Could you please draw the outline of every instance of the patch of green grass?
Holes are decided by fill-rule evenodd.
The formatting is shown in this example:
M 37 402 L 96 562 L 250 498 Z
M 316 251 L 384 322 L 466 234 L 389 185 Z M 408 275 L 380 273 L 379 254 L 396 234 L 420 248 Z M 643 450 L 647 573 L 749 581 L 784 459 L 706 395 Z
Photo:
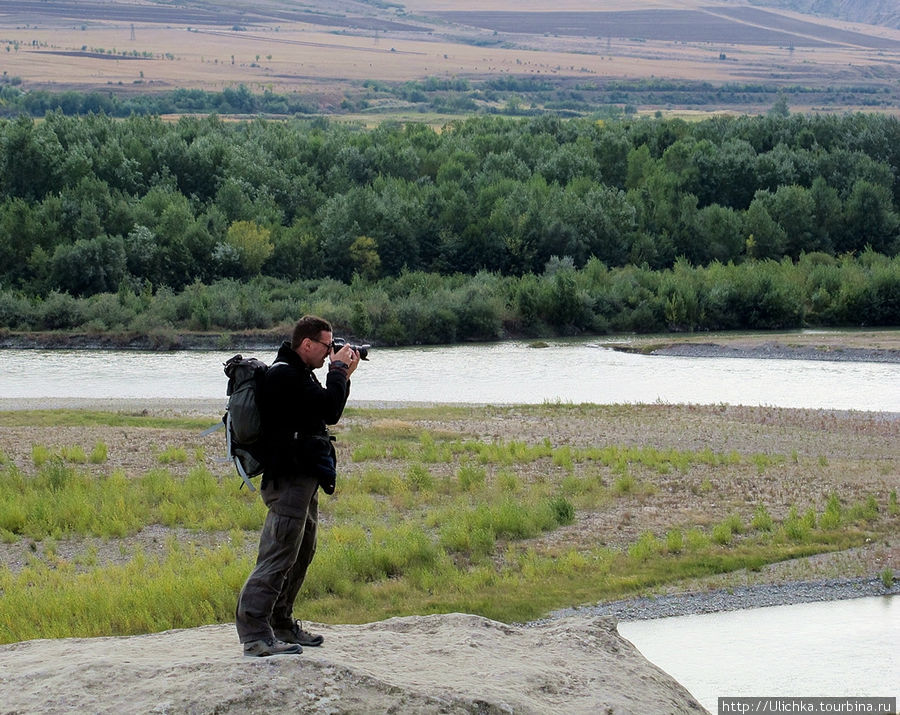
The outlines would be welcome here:
M 850 506 L 846 511 L 846 518 L 849 523 L 870 523 L 878 520 L 879 509 L 877 501 L 874 495 L 869 495 L 864 502 L 857 503 Z
M 110 565 L 81 573 L 75 565 L 57 558 L 50 563 L 37 562 L 14 574 L 0 567 L 0 590 L 4 595 L 0 607 L 0 641 L 7 643 L 37 638 L 61 638 L 78 634 L 84 637 L 144 633 L 228 620 L 233 617 L 234 599 L 252 564 L 249 559 L 240 559 L 228 548 L 206 551 L 182 549 L 173 541 L 169 544 L 165 557 L 157 560 L 138 552 L 124 565 Z
M 157 460 L 162 464 L 167 464 L 176 463 L 183 464 L 188 461 L 188 457 L 187 450 L 183 447 L 167 446 L 164 450 L 157 455 Z
M 714 525 L 711 536 L 713 542 L 717 544 L 726 545 L 731 543 L 734 533 L 729 522 L 726 520 Z
M 351 459 L 354 462 L 364 462 L 362 461 L 385 459 L 388 455 L 388 448 L 386 442 L 368 441 L 353 448 Z
M 363 470 L 358 480 L 360 489 L 365 492 L 372 494 L 389 495 L 395 492 L 402 487 L 402 481 L 396 472 L 386 470 L 371 468 Z
M 751 521 L 751 528 L 757 531 L 771 532 L 774 526 L 774 522 L 767 508 L 762 504 L 758 504 Z
M 83 427 L 100 426 L 157 428 L 166 429 L 195 429 L 200 431 L 210 426 L 209 418 L 169 417 L 84 410 L 14 410 L 12 411 L 0 411 L 0 426 L 8 427 L 31 426 L 48 427 L 71 426 Z
M 866 532 L 826 532 L 817 527 L 809 529 L 803 544 L 779 540 L 774 531 L 725 546 L 697 537 L 698 529 L 689 529 L 683 541 L 669 533 L 664 543 L 648 531 L 622 552 L 601 548 L 538 555 L 532 548 L 516 549 L 512 540 L 502 553 L 495 552 L 497 539 L 527 538 L 540 530 L 557 528 L 572 512 L 549 499 L 525 505 L 511 499 L 466 509 L 457 501 L 441 513 L 430 512 L 438 529 L 433 535 L 426 522 L 355 524 L 346 520 L 333 525 L 316 558 L 316 575 L 303 590 L 306 617 L 333 622 L 362 622 L 394 615 L 465 611 L 504 621 L 529 620 L 563 604 L 589 602 L 637 594 L 666 583 L 744 568 L 757 569 L 767 563 L 853 546 L 865 541 Z M 90 567 L 90 554 L 76 564 L 65 562 L 48 549 L 16 574 L 0 567 L 0 642 L 37 638 L 140 633 L 231 620 L 235 597 L 252 565 L 252 558 L 227 547 L 214 550 L 183 549 L 172 539 L 163 556 L 154 559 L 136 551 L 126 564 Z M 164 502 L 177 487 L 159 470 L 147 478 L 147 489 Z M 190 491 L 208 493 L 208 477 L 196 473 Z M 359 495 L 377 506 L 373 495 Z M 687 548 L 672 548 L 681 540 Z
M 666 535 L 665 548 L 667 553 L 674 554 L 678 554 L 682 552 L 684 548 L 684 535 L 680 529 L 670 529 Z
M 486 479 L 486 471 L 482 468 L 471 465 L 463 464 L 457 472 L 457 479 L 461 489 L 468 492 L 478 490 L 484 486 Z
M 652 532 L 647 531 L 641 534 L 638 540 L 628 548 L 628 554 L 631 559 L 637 562 L 645 562 L 663 552 L 663 545 L 655 536 Z
M 36 444 L 32 446 L 32 461 L 35 467 L 39 468 L 46 464 L 51 459 L 52 454 L 49 448 L 44 445 Z
M 808 520 L 800 516 L 795 505 L 792 505 L 786 518 L 782 524 L 782 530 L 785 537 L 789 540 L 797 542 L 802 542 L 808 539 L 811 527 Z
M 501 492 L 508 493 L 515 493 L 519 491 L 523 488 L 522 482 L 514 472 L 501 470 L 496 476 L 496 483 L 497 487 Z
M 88 460 L 84 450 L 81 446 L 75 445 L 71 446 L 64 446 L 60 448 L 60 455 L 65 461 L 77 464 L 85 464 Z
M 625 473 L 618 476 L 613 483 L 612 489 L 615 494 L 620 495 L 633 494 L 637 489 L 637 482 L 633 475 L 629 473 Z
M 844 510 L 836 494 L 833 493 L 829 495 L 824 512 L 819 520 L 819 525 L 824 529 L 834 529 L 839 528 L 844 521 Z
M 337 494 L 320 500 L 320 512 L 327 525 L 304 593 L 304 617 L 335 622 L 369 621 L 395 615 L 464 611 L 508 621 L 532 619 L 560 606 L 642 593 L 665 584 L 859 544 L 880 531 L 897 503 L 896 491 L 884 506 L 874 496 L 848 505 L 831 494 L 821 514 L 796 507 L 780 522 L 770 516 L 784 508 L 779 502 L 760 503 L 747 523 L 736 513 L 710 525 L 709 515 L 698 515 L 696 523 L 667 524 L 618 548 L 555 546 L 570 541 L 568 532 L 550 540 L 539 537 L 574 522 L 581 508 L 601 513 L 618 494 L 649 504 L 656 489 L 719 490 L 728 498 L 728 479 L 780 464 L 778 457 L 614 445 L 601 447 L 553 446 L 550 441 L 484 440 L 460 432 L 423 430 L 415 420 L 434 418 L 430 407 L 374 412 L 373 429 L 353 425 L 339 436 L 339 449 L 353 456 L 339 476 Z M 52 547 L 53 541 L 84 534 L 115 538 L 154 524 L 205 531 L 231 530 L 253 541 L 266 513 L 258 496 L 236 488 L 235 475 L 219 476 L 205 469 L 203 451 L 193 451 L 193 468 L 169 471 L 164 464 L 139 475 L 85 469 L 46 448 L 32 453 L 33 469 L 0 464 L 0 539 L 34 538 L 37 547 L 19 574 L 0 568 L 0 638 L 43 637 L 18 626 L 14 609 L 26 599 L 37 602 L 27 616 L 53 634 L 82 635 L 136 632 L 231 620 L 234 600 L 253 563 L 240 549 L 177 549 L 174 543 L 157 559 L 122 548 L 123 566 L 101 565 L 89 550 L 68 564 Z M 612 416 L 622 407 L 517 406 L 516 414 L 538 419 L 556 410 Z M 510 408 L 447 408 L 460 419 L 477 414 L 479 418 L 508 415 Z M 82 573 L 90 574 L 112 594 L 89 603 L 94 594 Z M 214 568 L 228 577 L 211 577 L 207 586 L 183 574 L 206 574 Z M 158 596 L 157 588 L 142 581 L 153 577 L 178 597 Z M 136 611 L 120 617 L 107 612 L 117 601 Z M 182 614 L 186 600 L 211 604 Z M 187 462 L 189 453 L 172 451 L 171 462 Z M 43 588 L 70 591 L 44 598 Z M 70 578 L 44 578 L 44 568 Z M 81 620 L 72 616 L 72 609 L 87 613 Z M 679 478 L 655 479 L 676 472 Z M 2 628 L 15 623 L 15 634 Z
M 693 527 L 688 529 L 685 535 L 685 540 L 688 548 L 694 551 L 698 551 L 707 547 L 711 541 L 708 535 L 701 529 L 697 527 Z
M 434 478 L 428 469 L 422 464 L 413 464 L 408 467 L 405 476 L 405 480 L 408 487 L 413 491 L 421 491 L 426 492 L 431 491 L 434 487 Z
M 265 514 L 265 507 L 260 501 L 233 488 L 233 480 L 215 476 L 202 467 L 193 468 L 184 479 L 177 479 L 164 469 L 152 470 L 137 478 L 129 478 L 120 470 L 104 475 L 90 475 L 56 457 L 47 462 L 33 475 L 27 475 L 10 464 L 0 470 L 0 528 L 17 535 L 37 539 L 90 535 L 111 538 L 126 536 L 152 523 L 202 529 L 260 528 Z
M 744 523 L 739 514 L 730 514 L 712 528 L 712 537 L 713 543 L 720 544 L 730 544 L 732 539 L 735 535 L 744 533 Z
M 108 446 L 102 442 L 97 442 L 92 449 L 88 457 L 89 461 L 93 464 L 101 464 L 106 462 L 108 458 Z
M 758 475 L 764 474 L 766 470 L 772 466 L 781 464 L 785 461 L 783 457 L 760 453 L 758 453 L 751 456 L 751 462 L 756 466 Z

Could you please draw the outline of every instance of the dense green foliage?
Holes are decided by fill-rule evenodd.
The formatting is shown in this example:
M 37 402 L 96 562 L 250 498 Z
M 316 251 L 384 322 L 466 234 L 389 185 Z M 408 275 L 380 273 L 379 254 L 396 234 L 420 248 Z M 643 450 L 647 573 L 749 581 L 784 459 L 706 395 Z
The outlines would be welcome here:
M 215 117 L 167 123 L 155 117 L 68 117 L 58 111 L 37 122 L 23 117 L 0 124 L 0 328 L 29 329 L 263 328 L 295 318 L 299 309 L 321 305 L 355 331 L 393 342 L 497 337 L 506 326 L 529 332 L 544 323 L 562 331 L 677 328 L 784 327 L 810 322 L 845 324 L 896 324 L 900 241 L 900 121 L 886 116 L 716 118 L 692 124 L 677 120 L 565 121 L 547 116 L 525 120 L 478 118 L 451 123 L 438 132 L 422 125 L 386 123 L 372 131 L 322 120 L 224 122 Z
M 21 79 L 13 78 L 4 82 L 0 79 L 0 116 L 14 117 L 22 114 L 41 118 L 48 112 L 59 111 L 67 116 L 103 113 L 110 116 L 123 118 L 132 115 L 153 115 L 185 113 L 251 114 L 308 114 L 317 112 L 317 107 L 299 94 L 277 95 L 271 92 L 255 95 L 244 85 L 226 88 L 219 92 L 181 88 L 162 93 L 118 94 L 111 92 L 80 92 L 73 90 L 58 92 L 20 89 Z
M 383 344 L 442 343 L 520 336 L 572 335 L 585 333 L 797 328 L 805 325 L 896 326 L 900 308 L 900 258 L 867 252 L 856 258 L 848 256 L 838 259 L 819 253 L 803 255 L 796 265 L 787 259 L 692 267 L 685 261 L 660 271 L 631 266 L 613 269 L 592 258 L 582 270 L 575 270 L 569 261 L 552 261 L 541 275 L 505 276 L 484 271 L 472 276 L 410 272 L 372 282 L 357 278 L 348 284 L 331 279 L 288 280 L 259 277 L 245 283 L 226 278 L 209 285 L 195 283 L 178 293 L 166 288 L 136 294 L 129 288 L 79 298 L 53 291 L 41 302 L 8 291 L 0 291 L 0 325 L 16 330 L 69 330 L 149 335 L 153 345 L 163 348 L 178 345 L 177 334 L 186 331 L 223 331 L 226 346 L 229 332 L 273 328 L 287 330 L 297 316 L 308 312 L 329 316 L 339 330 Z

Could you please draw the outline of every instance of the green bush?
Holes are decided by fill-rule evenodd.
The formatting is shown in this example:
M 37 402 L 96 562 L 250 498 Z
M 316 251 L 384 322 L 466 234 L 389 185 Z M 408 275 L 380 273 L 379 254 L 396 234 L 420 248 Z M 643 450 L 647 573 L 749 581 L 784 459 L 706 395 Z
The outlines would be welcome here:
M 754 530 L 768 532 L 774 528 L 774 522 L 766 507 L 761 504 L 757 506 L 751 521 L 751 526 Z
M 550 502 L 550 506 L 555 523 L 559 525 L 565 525 L 573 523 L 575 519 L 575 508 L 568 500 L 563 497 L 554 497 Z
M 486 478 L 486 474 L 485 469 L 471 465 L 462 465 L 457 472 L 457 478 L 460 488 L 464 491 L 471 491 L 476 490 L 484 486 Z

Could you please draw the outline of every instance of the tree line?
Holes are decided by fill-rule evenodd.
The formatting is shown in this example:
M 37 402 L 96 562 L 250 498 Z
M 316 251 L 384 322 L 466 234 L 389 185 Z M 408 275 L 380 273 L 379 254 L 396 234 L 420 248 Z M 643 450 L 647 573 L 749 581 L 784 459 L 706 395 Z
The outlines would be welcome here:
M 886 110 L 897 105 L 897 91 L 890 83 L 828 86 L 740 83 L 714 84 L 706 81 L 668 80 L 654 78 L 629 81 L 613 81 L 568 77 L 540 78 L 507 75 L 480 80 L 430 77 L 402 82 L 377 80 L 347 83 L 339 100 L 328 97 L 329 111 L 377 113 L 386 106 L 409 112 L 435 112 L 448 115 L 560 116 L 617 118 L 635 114 L 638 107 L 734 108 L 740 111 L 766 111 L 782 99 L 821 107 L 860 106 Z M 105 91 L 80 92 L 73 90 L 57 92 L 24 88 L 21 77 L 4 75 L 0 77 L 0 116 L 14 117 L 22 113 L 36 118 L 57 110 L 68 116 L 102 112 L 115 117 L 188 113 L 267 116 L 316 115 L 321 111 L 318 98 L 302 93 L 253 92 L 243 84 L 217 91 L 181 88 L 163 92 L 134 92 L 143 86 L 143 78 L 128 86 L 120 82 Z
M 245 281 L 223 279 L 210 284 L 195 282 L 178 292 L 164 286 L 154 292 L 146 285 L 138 294 L 123 282 L 117 291 L 78 297 L 55 290 L 39 301 L 9 290 L 0 290 L 0 336 L 13 331 L 73 331 L 121 342 L 161 348 L 179 347 L 182 334 L 195 331 L 221 333 L 223 350 L 241 333 L 264 330 L 287 334 L 299 314 L 312 313 L 328 316 L 340 334 L 384 345 L 433 344 L 518 337 L 540 337 L 631 332 L 791 329 L 807 325 L 864 326 L 896 325 L 900 309 L 900 259 L 868 251 L 857 257 L 804 254 L 796 263 L 789 259 L 692 266 L 683 259 L 663 271 L 634 266 L 610 268 L 594 257 L 581 269 L 575 269 L 570 259 L 552 259 L 541 274 L 507 275 L 485 271 L 469 276 L 406 271 L 373 282 L 357 276 L 348 283 L 326 278 L 291 281 L 261 276 Z
M 323 119 L 227 122 L 213 116 L 167 122 L 151 115 L 115 120 L 103 114 L 75 118 L 56 111 L 39 121 L 24 117 L 0 121 L 0 286 L 5 294 L 35 300 L 66 294 L 75 299 L 101 294 L 154 294 L 228 280 L 376 282 L 409 274 L 472 275 L 485 271 L 522 280 L 544 275 L 551 261 L 568 261 L 576 275 L 594 260 L 612 273 L 632 266 L 651 271 L 733 265 L 759 272 L 766 261 L 795 262 L 809 254 L 839 260 L 868 251 L 893 258 L 900 250 L 900 121 L 883 115 L 718 117 L 694 123 L 665 119 L 565 120 L 550 116 L 524 119 L 481 117 L 450 122 L 439 131 L 417 124 L 384 123 L 373 130 Z

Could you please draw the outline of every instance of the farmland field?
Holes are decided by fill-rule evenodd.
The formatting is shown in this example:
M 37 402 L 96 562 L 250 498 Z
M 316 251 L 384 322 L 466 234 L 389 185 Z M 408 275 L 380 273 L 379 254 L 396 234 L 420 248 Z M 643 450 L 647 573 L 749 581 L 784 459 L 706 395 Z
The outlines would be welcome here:
M 539 12 L 547 3 L 495 1 L 487 4 L 423 0 L 380 7 L 350 0 L 336 0 L 306 5 L 267 0 L 256 3 L 236 0 L 211 3 L 189 0 L 176 6 L 147 0 L 73 2 L 69 0 L 8 0 L 0 12 L 1 78 L 31 90 L 109 90 L 117 93 L 158 92 L 182 88 L 216 91 L 243 84 L 253 92 L 302 93 L 324 113 L 352 112 L 343 100 L 367 94 L 359 88 L 366 80 L 400 84 L 434 78 L 482 82 L 499 77 L 540 79 L 567 91 L 633 81 L 709 83 L 714 87 L 757 85 L 771 93 L 782 87 L 803 90 L 806 96 L 791 103 L 797 109 L 894 111 L 899 103 L 900 32 L 884 27 L 856 25 L 741 5 L 687 0 L 640 3 L 617 0 L 596 11 L 596 3 L 574 0 L 553 4 L 553 12 Z M 723 109 L 708 97 L 631 97 L 621 100 L 662 109 Z M 734 111 L 760 111 L 762 107 L 736 101 Z

